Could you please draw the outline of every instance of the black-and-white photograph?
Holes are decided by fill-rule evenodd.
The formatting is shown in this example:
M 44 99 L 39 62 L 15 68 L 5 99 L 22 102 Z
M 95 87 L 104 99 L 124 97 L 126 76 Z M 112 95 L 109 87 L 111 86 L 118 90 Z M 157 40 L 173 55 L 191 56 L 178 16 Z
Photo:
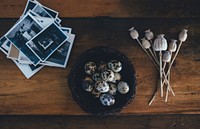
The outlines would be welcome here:
M 56 20 L 52 18 L 43 17 L 39 16 L 34 16 L 35 20 L 37 20 L 38 23 L 44 28 L 45 28 L 51 24 Z
M 13 60 L 14 62 L 26 77 L 28 80 L 30 78 L 40 70 L 45 66 L 38 65 L 36 66 L 33 65 L 21 64 L 17 61 Z
M 52 16 L 43 8 L 41 7 L 43 6 L 37 5 L 31 10 L 40 16 L 43 17 L 47 17 L 52 18 Z
M 58 12 L 53 10 L 49 8 L 44 6 L 37 1 L 32 0 L 28 0 L 27 5 L 26 3 L 26 7 L 23 13 L 24 16 L 29 10 L 33 10 L 37 12 L 39 12 L 37 13 L 41 15 L 40 16 L 46 17 L 48 13 L 48 18 L 50 14 L 51 19 L 52 18 L 56 18 L 58 16 Z M 37 8 L 34 7 L 38 6 L 37 7 Z
M 64 67 L 65 67 L 65 63 L 67 59 L 67 58 L 71 45 L 69 42 L 65 42 L 62 46 L 57 49 L 47 60 L 47 62 L 49 62 L 60 65 Z
M 35 0 L 28 0 L 25 8 L 22 16 L 26 15 L 26 13 L 30 10 L 32 10 L 37 4 L 33 1 Z
M 57 48 L 58 48 L 67 40 L 68 36 L 54 23 L 53 23 L 34 38 L 30 41 L 26 43 L 29 48 L 43 61 L 46 61 L 54 52 Z M 44 47 L 45 45 L 46 49 Z
M 33 64 L 37 65 L 40 61 L 40 60 L 25 44 L 35 36 L 43 29 L 37 22 L 32 15 L 28 13 L 27 15 L 16 24 L 12 27 L 6 35 L 7 38 L 21 51 L 33 62 Z
M 56 11 L 49 8 L 45 6 L 41 6 L 54 18 L 57 18 L 59 13 Z
M 0 39 L 0 47 L 2 51 L 6 54 L 8 53 L 11 42 L 4 36 Z
M 43 6 L 37 5 L 31 10 L 31 11 L 41 17 L 37 17 L 37 18 L 41 24 L 45 24 L 46 26 L 46 23 L 53 23 L 55 21 L 59 26 L 61 21 L 59 18 L 55 18 L 50 15 L 52 14 L 50 14 L 45 10 Z
M 61 23 L 61 19 L 57 17 L 55 20 L 59 25 Z
M 49 66 L 49 64 L 52 66 L 58 67 L 65 68 L 69 59 L 69 55 L 70 55 L 73 44 L 75 37 L 75 35 L 73 34 L 69 34 L 69 37 L 66 42 L 62 45 L 48 58 L 46 62 Z M 66 31 L 65 33 L 67 33 Z
M 65 27 L 61 27 L 61 28 L 64 32 L 69 33 L 71 34 L 72 30 L 72 28 Z

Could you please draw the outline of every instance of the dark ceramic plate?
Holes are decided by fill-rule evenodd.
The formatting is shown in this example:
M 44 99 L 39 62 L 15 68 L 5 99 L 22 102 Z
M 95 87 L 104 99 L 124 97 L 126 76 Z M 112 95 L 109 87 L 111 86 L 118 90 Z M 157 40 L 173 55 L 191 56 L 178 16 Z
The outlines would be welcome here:
M 136 88 L 136 84 L 135 71 L 133 66 L 131 62 L 126 56 L 126 55 L 115 49 L 107 47 L 97 47 L 92 49 L 88 50 L 82 54 L 81 55 L 77 60 L 71 70 L 69 75 L 69 79 L 68 82 L 74 99 L 80 106 L 83 110 L 94 115 L 104 115 L 113 113 L 121 111 L 124 107 L 126 107 L 129 103 L 135 96 Z M 126 82 L 129 84 L 130 88 L 129 92 L 127 94 L 123 95 L 119 93 L 118 92 L 115 96 L 114 94 L 115 100 L 115 104 L 111 106 L 103 106 L 100 101 L 99 98 L 95 98 L 92 94 L 87 92 L 83 90 L 82 85 L 82 79 L 86 77 L 87 76 L 85 72 L 84 71 L 84 66 L 87 62 L 92 61 L 99 65 L 100 61 L 108 62 L 109 60 L 113 60 L 113 59 L 121 62 L 123 67 L 120 73 L 122 77 L 122 79 L 121 80 Z

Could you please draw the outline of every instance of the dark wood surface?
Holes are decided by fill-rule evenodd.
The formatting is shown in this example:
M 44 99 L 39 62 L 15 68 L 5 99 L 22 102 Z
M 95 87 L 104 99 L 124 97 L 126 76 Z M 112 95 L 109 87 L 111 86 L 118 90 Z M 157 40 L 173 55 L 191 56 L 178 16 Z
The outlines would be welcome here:
M 168 114 L 187 114 L 189 113 L 196 114 L 200 113 L 199 107 L 200 103 L 199 89 L 200 71 L 199 69 L 200 65 L 199 59 L 200 55 L 199 37 L 199 33 L 198 29 L 200 26 L 199 20 L 187 19 L 135 19 L 131 18 L 127 19 L 119 18 L 80 18 L 67 19 L 63 19 L 62 24 L 73 28 L 73 32 L 77 35 L 70 58 L 69 63 L 66 69 L 46 67 L 30 79 L 28 80 L 24 77 L 19 69 L 1 53 L 1 62 L 0 66 L 1 70 L 1 76 L 0 105 L 1 103 L 0 112 L 2 114 L 13 114 L 15 115 L 20 114 L 25 115 L 37 114 L 35 115 L 48 114 L 79 115 L 88 114 L 83 111 L 80 108 L 73 100 L 67 82 L 70 69 L 79 55 L 86 50 L 98 46 L 109 46 L 118 49 L 127 55 L 132 62 L 136 70 L 137 86 L 137 91 L 135 99 L 119 114 L 161 114 L 159 113 Z M 176 94 L 175 98 L 170 94 L 168 103 L 165 103 L 163 98 L 158 96 L 152 106 L 148 106 L 148 103 L 156 86 L 158 79 L 158 72 L 154 66 L 136 42 L 130 38 L 128 30 L 131 26 L 135 26 L 142 35 L 144 30 L 150 27 L 156 33 L 165 33 L 167 39 L 176 38 L 182 28 L 187 28 L 189 31 L 189 36 L 187 41 L 183 45 L 175 63 L 172 69 L 171 83 Z M 17 20 L 6 19 L 2 19 L 0 23 L 2 26 L 2 34 L 6 32 L 13 24 Z
M 168 114 L 200 114 L 200 49 L 199 40 L 200 17 L 198 2 L 197 0 L 183 1 L 165 0 L 161 1 L 157 0 L 112 0 L 108 1 L 100 0 L 81 1 L 77 0 L 59 0 L 55 1 L 45 0 L 41 0 L 41 3 L 58 11 L 63 20 L 62 25 L 72 27 L 76 37 L 68 65 L 66 69 L 46 67 L 28 81 L 12 61 L 8 60 L 1 51 L 0 56 L 0 115 L 57 115 L 55 116 L 1 116 L 0 121 L 0 128 L 17 128 L 27 128 L 29 122 L 33 128 L 51 128 L 111 128 L 118 127 L 133 128 L 133 124 L 138 128 L 197 128 L 198 124 L 199 115 L 165 115 Z M 94 47 L 103 45 L 115 48 L 123 52 L 128 56 L 134 65 L 136 71 L 137 83 L 137 91 L 135 99 L 123 110 L 115 116 L 112 116 L 104 119 L 78 115 L 87 115 L 73 100 L 67 82 L 69 72 L 75 61 L 80 54 L 86 50 Z M 130 38 L 128 29 L 133 26 L 140 32 L 140 38 L 144 37 L 144 30 L 151 28 L 155 34 L 164 33 L 167 39 L 177 38 L 180 31 L 184 28 L 189 29 L 187 41 L 184 43 L 172 69 L 172 79 L 171 83 L 176 94 L 175 98 L 170 94 L 168 103 L 165 103 L 163 98 L 157 97 L 153 105 L 149 107 L 148 103 L 152 95 L 158 80 L 158 72 L 154 66 L 136 42 Z M 22 12 L 26 4 L 26 0 L 2 0 L 0 3 L 0 26 L 1 28 L 0 35 L 4 35 L 15 22 Z
M 111 116 L 103 117 L 81 116 L 1 116 L 0 119 L 1 125 L 0 123 L 0 128 L 3 129 L 57 129 L 109 129 L 122 129 L 120 128 L 127 129 L 161 129 L 159 128 L 166 129 L 198 129 L 199 127 L 199 116 L 197 115 L 152 115 L 148 116 L 138 115 L 132 115 L 134 116 L 128 115 L 130 116 Z
M 137 18 L 178 18 L 176 17 L 183 18 L 199 18 L 200 16 L 198 0 L 161 0 L 163 1 L 157 0 L 107 0 L 109 1 L 101 0 L 65 0 L 58 0 L 54 2 L 51 0 L 39 0 L 41 3 L 53 9 L 58 11 L 60 13 L 59 17 L 95 17 L 102 16 L 117 17 L 122 18 L 120 17 L 128 18 L 132 17 Z M 7 18 L 18 18 L 21 14 L 26 4 L 26 0 L 1 0 L 0 5 L 1 10 L 1 14 L 0 17 Z

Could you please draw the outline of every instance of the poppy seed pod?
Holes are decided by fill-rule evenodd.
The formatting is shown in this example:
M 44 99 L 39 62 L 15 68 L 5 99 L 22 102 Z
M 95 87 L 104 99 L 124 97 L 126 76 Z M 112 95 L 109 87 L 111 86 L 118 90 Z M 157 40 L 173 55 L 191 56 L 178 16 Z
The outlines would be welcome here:
M 175 52 L 177 48 L 177 42 L 176 44 L 177 40 L 171 39 L 171 43 L 170 41 L 168 48 L 170 52 Z
M 142 45 L 145 49 L 149 49 L 151 46 L 150 42 L 145 38 L 140 39 L 142 40 Z
M 186 41 L 187 37 L 187 32 L 188 30 L 187 29 L 183 29 L 180 33 L 179 36 L 179 40 L 182 42 Z
M 155 40 L 153 46 L 153 48 L 156 52 L 157 51 L 167 50 L 167 41 L 164 37 L 164 34 L 159 34 Z
M 130 33 L 130 35 L 132 38 L 133 39 L 138 39 L 139 35 L 140 34 L 136 31 L 138 30 L 133 29 L 135 28 L 133 27 L 129 29 Z
M 154 36 L 153 32 L 149 29 L 145 31 L 145 36 L 147 40 L 152 40 Z
M 165 51 L 163 55 L 163 59 L 162 57 L 163 62 L 170 62 L 171 60 L 171 53 L 169 51 Z

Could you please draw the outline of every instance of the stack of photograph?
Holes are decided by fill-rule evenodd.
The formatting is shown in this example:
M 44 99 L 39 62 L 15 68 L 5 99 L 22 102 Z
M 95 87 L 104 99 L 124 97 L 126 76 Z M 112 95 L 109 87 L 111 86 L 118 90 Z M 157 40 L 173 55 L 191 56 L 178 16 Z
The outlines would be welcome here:
M 72 29 L 67 27 L 62 27 L 60 23 L 61 23 L 61 19 L 58 18 L 58 12 L 55 11 L 43 5 L 35 0 L 28 0 L 24 12 L 20 18 L 15 24 L 4 36 L 0 38 L 0 47 L 1 51 L 5 53 L 8 58 L 14 61 L 14 62 L 28 79 L 35 74 L 45 66 L 49 66 L 56 67 L 65 68 L 67 64 L 72 47 L 74 41 L 75 35 L 71 33 Z

